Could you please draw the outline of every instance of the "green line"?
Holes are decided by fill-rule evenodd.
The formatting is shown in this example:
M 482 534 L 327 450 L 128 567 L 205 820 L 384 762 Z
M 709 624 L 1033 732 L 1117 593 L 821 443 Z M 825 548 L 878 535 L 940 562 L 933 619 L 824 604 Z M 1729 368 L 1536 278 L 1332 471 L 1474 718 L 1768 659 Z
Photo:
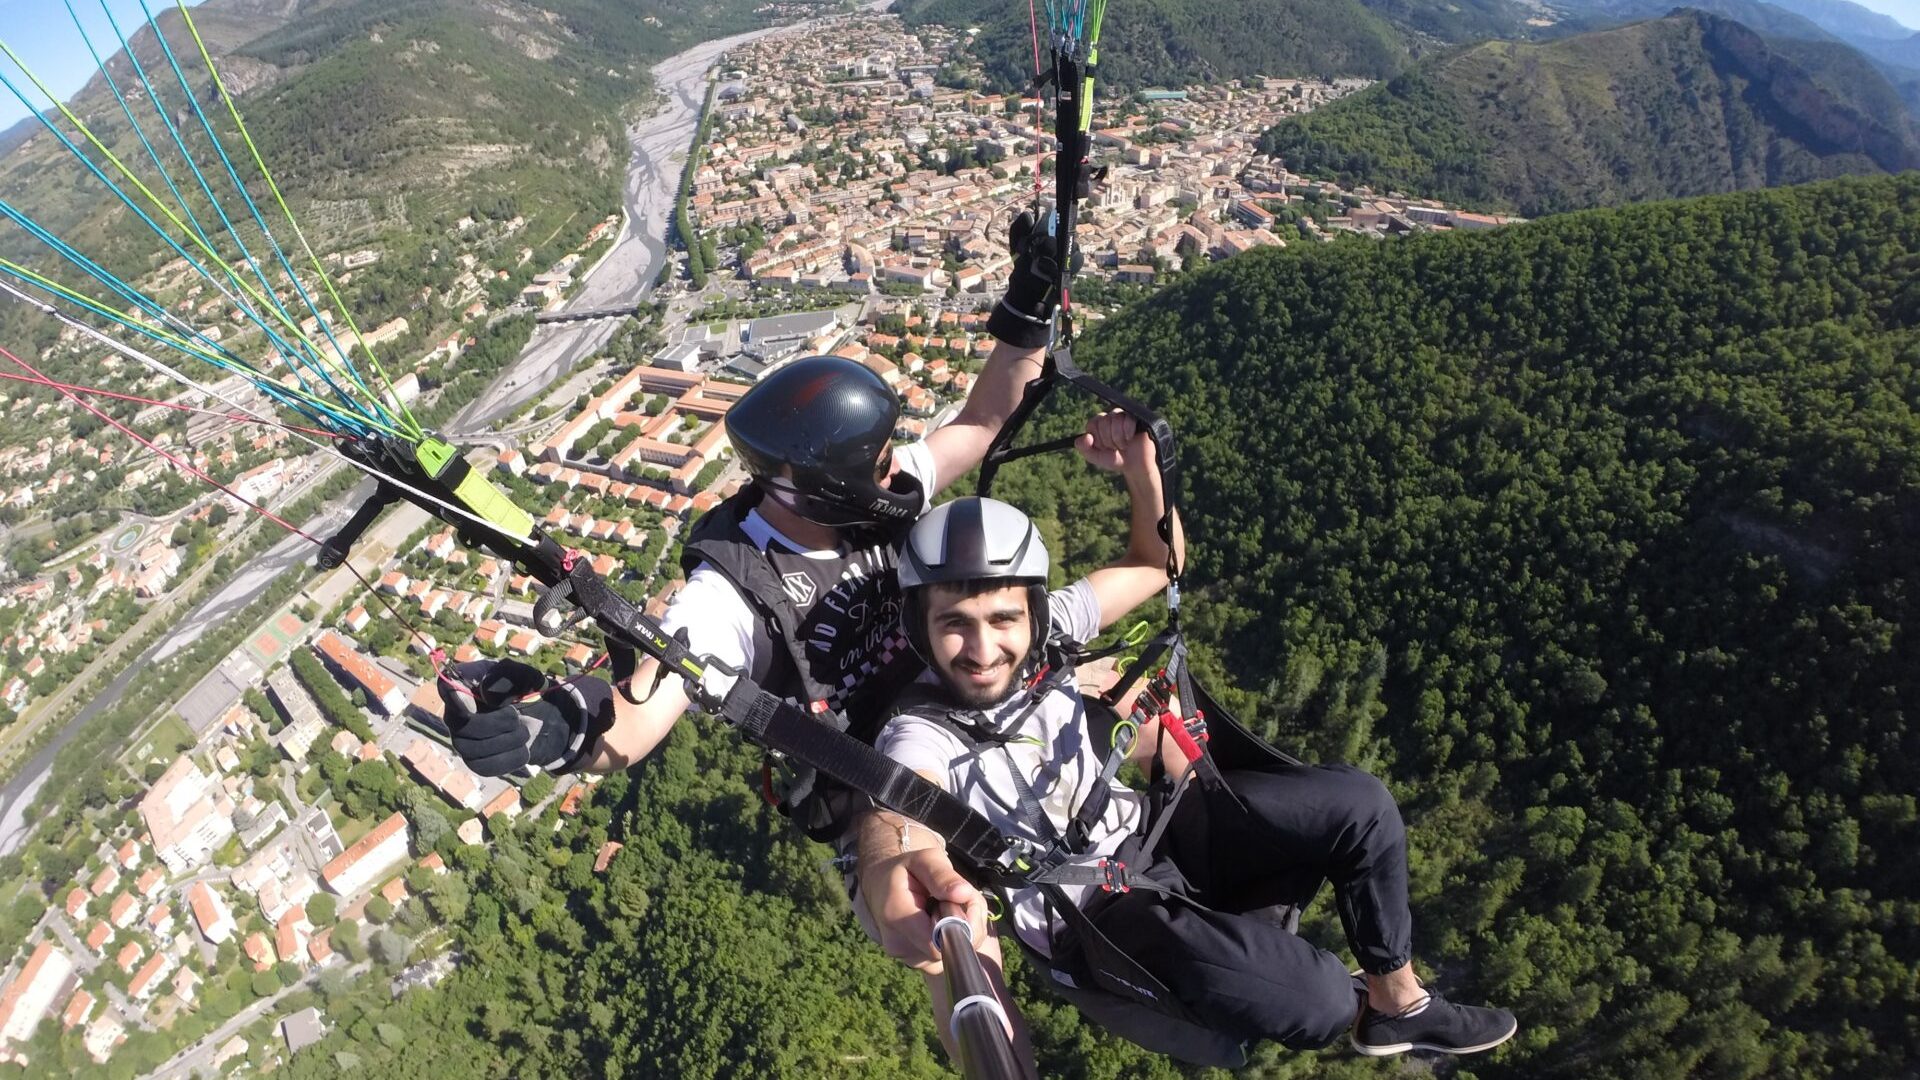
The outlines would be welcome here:
M 105 318 L 110 319 L 226 371 L 256 379 L 267 378 L 266 373 L 202 350 L 187 339 L 158 327 L 132 326 L 129 320 L 133 313 L 119 312 L 100 301 L 77 292 L 10 260 L 0 257 L 0 268 Z M 277 380 L 271 380 L 279 392 L 300 399 L 332 416 L 379 428 L 389 434 L 400 435 L 398 431 L 374 419 L 353 414 L 343 414 L 334 402 L 324 400 L 302 389 L 287 386 Z
M 286 315 L 278 311 L 273 301 L 263 296 L 214 250 L 204 242 L 119 159 L 67 105 L 61 103 L 38 77 L 10 47 L 0 38 L 0 51 L 19 68 L 41 93 L 53 101 L 61 113 L 116 169 L 122 177 L 134 185 L 142 195 L 196 246 L 233 279 L 236 285 L 260 307 L 272 315 L 299 341 L 307 345 L 318 360 L 322 350 Z
M 176 0 L 177 6 L 223 101 L 256 165 L 329 295 L 342 315 L 355 339 L 392 397 L 404 420 L 404 425 L 416 439 L 425 432 L 404 403 L 371 348 L 365 341 L 350 311 L 338 294 L 333 282 L 310 245 L 261 155 L 219 74 L 183 0 Z

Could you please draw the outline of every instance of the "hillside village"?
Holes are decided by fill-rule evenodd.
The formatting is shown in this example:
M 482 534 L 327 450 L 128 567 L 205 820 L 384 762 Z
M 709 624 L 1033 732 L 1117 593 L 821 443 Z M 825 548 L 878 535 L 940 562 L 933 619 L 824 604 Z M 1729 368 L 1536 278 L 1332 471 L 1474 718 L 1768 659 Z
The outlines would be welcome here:
M 839 28 L 767 38 L 731 53 L 713 96 L 711 135 L 691 184 L 690 214 L 698 229 L 740 236 L 738 271 L 751 282 L 859 293 L 894 285 L 929 294 L 986 299 L 1002 288 L 1010 262 L 1003 239 L 1013 208 L 1033 194 L 1036 156 L 1052 150 L 1052 130 L 1035 119 L 1036 100 L 946 86 L 981 83 L 981 71 L 965 49 L 965 34 L 937 28 L 907 33 L 893 18 L 874 18 L 851 32 Z M 1425 230 L 1490 228 L 1511 220 L 1299 177 L 1257 150 L 1259 135 L 1287 115 L 1309 110 L 1366 86 L 1364 80 L 1261 79 L 1095 100 L 1094 158 L 1109 171 L 1089 201 L 1078 238 L 1092 271 L 1135 283 L 1258 247 L 1351 234 L 1376 236 Z

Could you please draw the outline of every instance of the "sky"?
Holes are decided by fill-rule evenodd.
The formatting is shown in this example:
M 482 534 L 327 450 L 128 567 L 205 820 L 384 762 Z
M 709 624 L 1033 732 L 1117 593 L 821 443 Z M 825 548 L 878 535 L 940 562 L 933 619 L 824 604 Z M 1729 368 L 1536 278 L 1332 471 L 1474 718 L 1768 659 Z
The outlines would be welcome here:
M 69 2 L 104 60 L 121 48 L 102 9 L 103 0 L 0 0 L 0 37 L 63 101 L 79 90 L 98 69 L 67 7 Z M 105 0 L 123 32 L 130 35 L 145 22 L 140 0 Z M 0 131 L 29 115 L 29 108 L 10 92 L 0 85 Z M 40 110 L 51 106 L 0 52 L 0 69 Z M 174 7 L 174 0 L 146 0 L 147 7 L 156 15 Z M 203 0 L 186 0 L 189 7 L 197 6 Z
M 1870 9 L 1890 16 L 1911 29 L 1920 29 L 1920 0 L 1854 0 L 1858 3 Z

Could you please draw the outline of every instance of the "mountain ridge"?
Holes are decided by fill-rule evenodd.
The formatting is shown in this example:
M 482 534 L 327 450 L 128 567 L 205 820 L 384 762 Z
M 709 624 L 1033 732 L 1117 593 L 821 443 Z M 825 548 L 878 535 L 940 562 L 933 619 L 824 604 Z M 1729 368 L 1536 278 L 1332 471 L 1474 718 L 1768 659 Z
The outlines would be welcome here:
M 1856 71 L 1832 43 L 1772 42 L 1731 19 L 1684 8 L 1664 18 L 1537 44 L 1490 41 L 1429 59 L 1394 80 L 1274 127 L 1262 145 L 1302 173 L 1533 215 L 1667 197 L 1715 193 L 1876 171 L 1895 172 L 1920 165 L 1920 138 L 1892 86 L 1868 68 Z

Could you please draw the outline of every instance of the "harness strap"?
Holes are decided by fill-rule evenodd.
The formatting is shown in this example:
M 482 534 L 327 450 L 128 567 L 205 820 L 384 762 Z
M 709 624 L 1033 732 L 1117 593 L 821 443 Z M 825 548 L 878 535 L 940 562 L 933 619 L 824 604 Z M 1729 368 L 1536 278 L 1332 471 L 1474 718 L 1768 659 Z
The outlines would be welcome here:
M 887 808 L 928 826 L 945 838 L 950 849 L 970 863 L 992 872 L 1011 871 L 1016 855 L 1014 844 L 967 804 L 843 731 L 845 721 L 835 713 L 811 714 L 798 704 L 775 696 L 742 679 L 724 698 L 718 715 L 754 743 L 831 777 Z

